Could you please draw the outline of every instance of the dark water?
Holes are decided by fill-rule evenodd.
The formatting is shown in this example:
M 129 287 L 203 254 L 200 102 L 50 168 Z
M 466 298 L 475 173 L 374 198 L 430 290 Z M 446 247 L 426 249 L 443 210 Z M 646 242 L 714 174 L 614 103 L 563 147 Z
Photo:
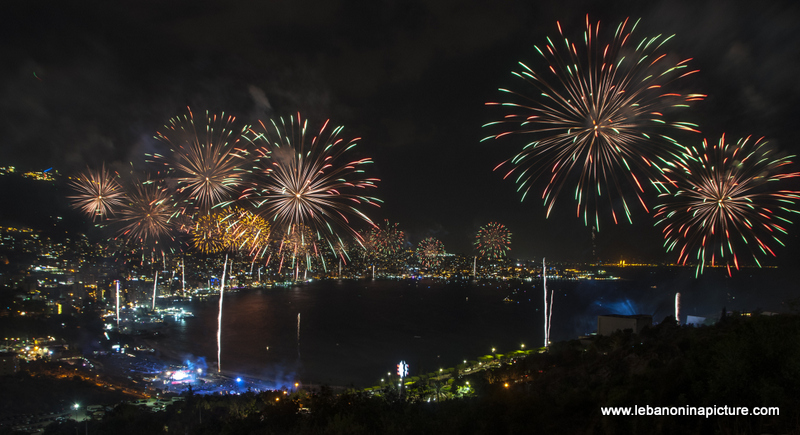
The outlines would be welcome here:
M 493 347 L 503 353 L 519 349 L 521 344 L 541 347 L 543 326 L 541 282 L 507 284 L 494 282 L 450 283 L 439 281 L 380 281 L 321 281 L 294 287 L 253 290 L 226 293 L 224 302 L 222 368 L 226 371 L 273 380 L 278 384 L 289 385 L 295 382 L 364 386 L 374 385 L 402 360 L 410 364 L 411 375 L 430 372 L 490 353 Z M 800 286 L 788 274 L 773 270 L 754 270 L 728 278 L 719 270 L 713 270 L 697 281 L 690 269 L 629 268 L 622 270 L 607 269 L 609 274 L 629 278 L 617 281 L 572 281 L 548 280 L 548 288 L 555 290 L 552 330 L 553 340 L 569 339 L 595 330 L 598 314 L 652 314 L 656 323 L 674 312 L 675 291 L 682 292 L 682 315 L 717 316 L 724 305 L 729 311 L 759 309 L 788 311 L 783 301 L 800 295 Z M 217 297 L 205 301 L 175 302 L 193 312 L 197 317 L 171 324 L 159 347 L 165 355 L 186 359 L 204 357 L 210 366 L 216 362 Z M 502 302 L 509 295 L 515 303 Z M 298 312 L 300 316 L 300 336 L 298 341 Z

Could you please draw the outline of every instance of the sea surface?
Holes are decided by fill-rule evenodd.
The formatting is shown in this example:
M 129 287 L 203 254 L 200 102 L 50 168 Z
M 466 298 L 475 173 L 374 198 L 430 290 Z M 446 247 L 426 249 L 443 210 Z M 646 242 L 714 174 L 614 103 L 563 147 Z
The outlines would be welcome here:
M 222 329 L 222 370 L 228 373 L 263 378 L 278 386 L 296 383 L 365 387 L 378 384 L 402 360 L 410 364 L 410 375 L 431 372 L 491 353 L 493 348 L 500 353 L 543 345 L 543 297 L 541 280 L 532 282 L 415 280 L 319 280 L 295 286 L 233 291 L 224 295 Z M 554 293 L 552 340 L 572 339 L 595 330 L 598 314 L 651 314 L 655 323 L 675 314 L 675 292 L 681 292 L 681 317 L 684 323 L 687 315 L 718 318 L 723 306 L 729 311 L 791 311 L 787 301 L 800 296 L 800 286 L 791 271 L 772 269 L 744 269 L 730 278 L 723 269 L 712 269 L 697 280 L 691 268 L 605 268 L 607 276 L 617 276 L 619 280 L 568 280 L 548 279 L 547 287 Z M 196 317 L 168 323 L 164 338 L 156 342 L 162 356 L 216 368 L 218 297 L 203 300 L 161 302 L 191 310 Z

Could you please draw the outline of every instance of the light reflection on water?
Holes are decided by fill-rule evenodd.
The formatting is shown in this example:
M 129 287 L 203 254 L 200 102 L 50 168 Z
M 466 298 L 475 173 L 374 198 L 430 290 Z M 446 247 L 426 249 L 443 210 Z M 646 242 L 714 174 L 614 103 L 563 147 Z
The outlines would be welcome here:
M 365 386 L 374 385 L 403 359 L 410 364 L 410 376 L 430 372 L 490 353 L 493 346 L 499 353 L 517 350 L 523 342 L 527 348 L 542 345 L 542 296 L 540 283 L 535 282 L 525 287 L 503 283 L 445 283 L 433 281 L 323 281 L 287 288 L 260 289 L 226 293 L 224 302 L 222 366 L 224 370 L 291 384 L 298 380 L 305 383 Z M 656 323 L 673 312 L 674 291 L 681 291 L 684 312 L 697 315 L 715 314 L 726 304 L 729 310 L 760 307 L 767 309 L 780 298 L 767 298 L 763 290 L 755 300 L 752 290 L 757 282 L 774 290 L 781 285 L 765 283 L 762 275 L 734 280 L 710 275 L 702 280 L 692 280 L 685 277 L 692 270 L 668 271 L 659 269 L 657 273 L 643 273 L 626 281 L 578 282 L 548 280 L 548 287 L 555 290 L 552 331 L 555 340 L 571 339 L 595 329 L 597 314 L 628 314 L 632 310 L 651 315 Z M 204 356 L 209 363 L 216 360 L 217 298 L 213 297 L 204 301 L 178 302 L 197 317 L 171 324 L 158 346 L 164 355 L 184 360 Z M 297 339 L 297 313 L 301 315 L 299 343 Z M 508 295 L 514 302 L 502 302 Z M 742 293 L 738 301 L 731 298 Z

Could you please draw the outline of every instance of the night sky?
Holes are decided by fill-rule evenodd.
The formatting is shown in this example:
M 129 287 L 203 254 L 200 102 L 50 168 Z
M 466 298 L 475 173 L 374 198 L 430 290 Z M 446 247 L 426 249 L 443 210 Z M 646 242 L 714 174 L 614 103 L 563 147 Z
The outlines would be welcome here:
M 543 44 L 545 36 L 557 34 L 556 20 L 572 35 L 583 31 L 585 16 L 615 26 L 627 17 L 642 18 L 636 35 L 677 34 L 667 45 L 667 52 L 691 60 L 702 71 L 681 84 L 709 97 L 693 108 L 691 119 L 701 125 L 704 134 L 688 136 L 698 144 L 704 136 L 715 142 L 724 131 L 729 137 L 764 136 L 782 152 L 800 153 L 796 129 L 800 113 L 800 38 L 797 34 L 800 6 L 796 2 L 650 1 L 606 2 L 510 1 L 326 1 L 255 1 L 15 2 L 5 5 L 1 35 L 0 164 L 38 170 L 53 166 L 68 174 L 105 163 L 120 166 L 143 161 L 143 154 L 165 148 L 152 135 L 172 117 L 193 110 L 231 113 L 248 122 L 300 112 L 318 126 L 327 119 L 345 127 L 344 138 L 362 137 L 357 150 L 374 158 L 373 174 L 381 179 L 377 196 L 385 201 L 383 208 L 369 211 L 374 220 L 398 221 L 414 245 L 427 235 L 439 238 L 450 252 L 469 252 L 477 228 L 491 221 L 500 221 L 513 232 L 512 257 L 589 260 L 592 233 L 574 213 L 574 203 L 567 195 L 557 203 L 555 215 L 545 220 L 545 209 L 535 197 L 520 201 L 513 184 L 491 169 L 520 150 L 521 140 L 478 141 L 488 134 L 480 126 L 501 114 L 483 103 L 499 99 L 498 87 L 521 87 L 523 83 L 509 74 L 520 61 L 543 67 L 532 45 Z M 606 260 L 669 260 L 651 217 L 640 209 L 634 212 L 634 224 L 613 225 L 607 218 L 597 238 L 599 257 Z M 800 254 L 799 226 L 792 225 L 779 254 L 784 263 Z

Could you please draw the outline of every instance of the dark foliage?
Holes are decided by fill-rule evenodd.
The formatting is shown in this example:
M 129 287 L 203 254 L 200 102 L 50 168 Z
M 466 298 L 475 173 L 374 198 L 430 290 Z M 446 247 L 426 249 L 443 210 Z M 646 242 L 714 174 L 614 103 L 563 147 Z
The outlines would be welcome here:
M 714 326 L 697 328 L 683 327 L 666 321 L 637 335 L 624 331 L 598 339 L 586 346 L 577 341 L 557 343 L 548 353 L 507 364 L 488 375 L 481 373 L 462 378 L 458 382 L 470 381 L 478 393 L 476 397 L 430 402 L 413 400 L 393 389 L 381 395 L 352 391 L 335 396 L 326 388 L 309 394 L 276 392 L 250 393 L 239 396 L 192 396 L 167 408 L 166 412 L 152 413 L 145 408 L 122 404 L 102 420 L 90 422 L 89 431 L 94 434 L 158 433 L 205 434 L 411 434 L 626 433 L 736 434 L 753 433 L 798 433 L 800 418 L 800 316 L 748 317 L 733 316 Z M 780 415 L 767 417 L 636 416 L 602 416 L 601 406 L 658 406 L 662 407 L 705 406 L 780 406 Z M 47 434 L 71 434 L 75 429 L 74 423 L 48 427 Z

